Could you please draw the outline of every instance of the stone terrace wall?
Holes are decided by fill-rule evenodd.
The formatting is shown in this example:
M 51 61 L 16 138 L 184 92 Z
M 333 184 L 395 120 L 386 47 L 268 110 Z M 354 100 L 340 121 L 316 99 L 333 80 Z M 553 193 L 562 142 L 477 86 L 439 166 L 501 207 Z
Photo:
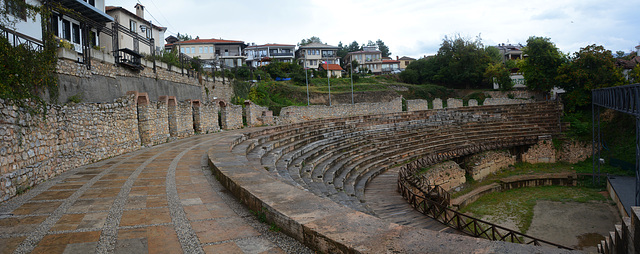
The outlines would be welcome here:
M 543 95 L 541 92 L 537 92 L 524 90 L 516 90 L 512 91 L 488 91 L 482 92 L 486 95 L 491 97 L 492 98 L 511 98 L 509 97 L 516 99 L 539 99 L 537 100 L 543 99 Z
M 316 119 L 336 118 L 361 115 L 368 115 L 401 112 L 402 110 L 402 98 L 397 98 L 389 102 L 371 103 L 341 104 L 329 106 L 318 105 L 306 106 L 290 106 L 283 108 L 280 113 L 280 117 L 276 120 L 278 124 L 283 124 L 296 123 Z
M 210 133 L 220 131 L 220 127 L 218 121 L 218 117 L 219 107 L 217 103 L 201 102 L 197 100 L 192 102 L 193 108 L 193 114 L 194 128 L 196 132 L 201 133 Z
M 415 99 L 417 100 L 406 100 L 407 107 L 407 111 L 414 111 L 427 110 L 429 109 L 427 100 L 419 99 Z
M 179 102 L 175 100 L 175 97 L 169 99 L 168 108 L 169 132 L 171 137 L 176 137 L 181 138 L 190 136 L 194 134 L 193 119 L 193 113 L 191 101 Z
M 463 101 L 461 99 L 449 98 L 447 100 L 447 108 L 456 108 L 463 107 Z
M 153 62 L 142 60 L 142 64 L 145 68 L 139 72 L 115 65 L 114 56 L 92 49 L 91 70 L 86 69 L 86 65 L 77 62 L 79 55 L 74 51 L 63 48 L 58 48 L 58 55 L 57 72 L 61 75 L 60 102 L 66 102 L 69 96 L 80 94 L 88 101 L 97 102 L 102 100 L 92 100 L 92 97 L 111 99 L 124 95 L 128 91 L 134 90 L 147 92 L 153 98 L 166 94 L 178 96 L 177 100 L 196 99 L 205 99 L 209 100 L 218 99 L 230 100 L 233 96 L 233 90 L 230 82 L 222 82 L 221 78 L 187 76 L 182 74 L 181 69 L 169 66 L 161 62 L 156 62 L 156 72 L 153 71 Z M 192 90 L 195 88 L 197 95 L 182 90 Z M 95 93 L 101 90 L 108 91 L 108 93 Z M 179 97 L 184 93 L 188 94 L 186 98 Z M 131 78 L 137 78 L 136 82 L 132 82 Z M 95 80 L 101 80 L 101 82 L 92 82 Z M 78 77 L 73 80 L 69 77 Z M 169 93 L 167 89 L 173 89 Z
M 5 201 L 20 191 L 60 174 L 70 169 L 106 158 L 133 151 L 140 148 L 136 107 L 135 95 L 128 95 L 111 103 L 89 104 L 84 103 L 60 106 L 49 106 L 46 119 L 39 116 L 31 116 L 0 99 L 0 136 L 2 140 L 0 147 L 0 200 Z

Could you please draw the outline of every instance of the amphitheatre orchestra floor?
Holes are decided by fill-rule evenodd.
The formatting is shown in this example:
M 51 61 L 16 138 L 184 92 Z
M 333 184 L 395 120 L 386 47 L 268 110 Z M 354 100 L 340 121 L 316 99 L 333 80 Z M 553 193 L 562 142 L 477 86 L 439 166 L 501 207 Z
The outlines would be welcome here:
M 228 131 L 220 133 L 196 136 L 136 151 L 71 170 L 45 182 L 18 196 L 0 205 L 0 253 L 205 253 L 307 253 L 312 252 L 296 241 L 281 233 L 270 231 L 268 225 L 258 222 L 254 215 L 240 204 L 213 178 L 206 161 L 206 152 L 214 142 L 227 133 L 233 134 L 238 132 Z

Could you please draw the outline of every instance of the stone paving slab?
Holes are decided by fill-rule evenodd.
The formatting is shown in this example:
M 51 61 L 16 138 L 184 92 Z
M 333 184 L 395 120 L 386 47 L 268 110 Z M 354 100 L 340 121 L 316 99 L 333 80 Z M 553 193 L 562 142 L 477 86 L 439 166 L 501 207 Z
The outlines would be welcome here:
M 206 151 L 225 134 L 219 133 L 192 137 L 122 155 L 66 172 L 0 205 L 0 253 L 310 253 L 311 251 L 298 242 L 282 233 L 270 231 L 269 225 L 257 221 L 256 217 L 231 196 L 212 176 L 206 160 Z

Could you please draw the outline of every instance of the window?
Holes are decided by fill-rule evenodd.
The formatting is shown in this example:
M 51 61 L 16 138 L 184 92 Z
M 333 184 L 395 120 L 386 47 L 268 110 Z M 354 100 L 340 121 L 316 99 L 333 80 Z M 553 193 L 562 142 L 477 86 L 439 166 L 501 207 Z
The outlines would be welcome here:
M 58 16 L 56 14 L 52 14 L 51 17 L 51 29 L 55 36 L 61 36 L 59 35 L 58 20 Z
M 136 31 L 137 33 L 136 25 L 137 27 L 137 23 L 135 21 L 131 20 L 130 21 L 130 31 L 135 33 Z
M 17 0 L 15 1 L 3 1 L 5 4 L 7 14 L 8 13 L 14 16 L 26 21 L 26 5 L 25 0 Z
M 203 47 L 199 47 L 199 53 L 202 54 L 203 52 Z
M 152 38 L 152 29 L 149 27 L 145 27 L 145 32 L 147 40 L 148 39 Z
M 73 42 L 79 44 L 80 42 L 80 28 L 78 24 L 72 24 Z
M 66 20 L 63 20 L 62 23 L 62 30 L 63 38 L 69 41 L 71 40 L 71 25 L 70 21 Z
M 209 47 L 205 46 L 204 49 L 204 53 L 208 53 L 208 51 Z
M 96 33 L 93 31 L 89 31 L 90 42 L 90 46 L 97 46 L 96 37 Z
M 183 48 L 182 48 L 179 50 L 181 51 L 179 52 L 184 54 L 185 53 L 185 49 Z
M 90 5 L 95 7 L 95 0 L 84 0 L 84 2 L 86 2 L 90 4 Z
M 212 46 L 210 46 L 210 52 L 213 53 L 214 53 L 214 47 Z
M 191 47 L 191 53 L 194 54 L 196 53 L 195 47 Z

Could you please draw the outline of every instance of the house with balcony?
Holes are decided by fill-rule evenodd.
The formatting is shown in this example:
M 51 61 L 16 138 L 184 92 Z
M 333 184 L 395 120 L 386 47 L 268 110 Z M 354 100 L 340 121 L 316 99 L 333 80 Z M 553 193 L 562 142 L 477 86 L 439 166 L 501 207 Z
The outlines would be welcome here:
M 8 36 L 21 39 L 16 40 L 16 44 L 27 42 L 42 46 L 43 36 L 41 22 L 49 22 L 48 27 L 56 38 L 58 40 L 64 41 L 66 45 L 77 53 L 78 62 L 87 64 L 90 67 L 91 48 L 95 46 L 99 48 L 99 34 L 102 29 L 108 22 L 112 22 L 114 19 L 105 13 L 105 0 L 59 0 L 58 2 L 63 9 L 59 8 L 54 5 L 49 6 L 52 14 L 49 20 L 41 20 L 41 15 L 36 15 L 35 20 L 27 17 L 24 7 L 4 1 L 0 1 L 6 8 L 10 19 L 14 19 L 15 25 L 11 28 L 0 28 Z M 42 2 L 35 0 L 26 0 L 25 3 L 35 6 L 42 6 Z M 73 10 L 73 12 L 68 12 L 62 9 Z M 12 43 L 15 40 L 9 39 Z
M 320 65 L 319 70 L 322 71 L 327 71 L 327 76 L 333 78 L 341 78 L 342 76 L 342 72 L 343 70 L 340 65 L 336 64 L 328 64 L 324 63 Z
M 205 68 L 234 68 L 242 66 L 245 62 L 246 56 L 243 55 L 243 50 L 246 46 L 244 42 L 245 41 L 216 39 L 202 39 L 196 38 L 196 39 L 184 41 L 176 41 L 165 45 L 165 49 L 170 50 L 176 50 L 185 55 L 192 58 L 197 57 L 200 59 L 205 61 Z
M 154 53 L 159 55 L 163 48 L 164 34 L 167 28 L 154 25 L 150 20 L 145 20 L 145 7 L 139 3 L 135 5 L 136 12 L 135 14 L 122 7 L 110 6 L 105 7 L 106 13 L 115 20 L 107 25 L 110 28 L 117 26 L 120 30 L 116 39 L 115 46 L 112 36 L 104 34 L 100 36 L 100 42 L 104 52 L 112 52 L 114 48 L 121 49 L 129 49 L 139 54 L 144 54 L 151 55 Z
M 507 61 L 508 60 L 512 60 L 523 59 L 527 56 L 523 54 L 523 50 L 524 46 L 520 44 L 515 45 L 502 43 L 496 46 L 493 46 L 498 49 L 501 54 L 503 58 L 503 63 Z
M 384 59 L 382 61 L 381 67 L 381 71 L 383 74 L 394 73 L 400 72 L 400 60 Z
M 247 65 L 255 68 L 266 65 L 272 62 L 286 62 L 290 63 L 294 61 L 295 45 L 285 44 L 272 44 L 256 45 L 252 44 L 244 49 L 244 54 L 246 57 L 246 61 Z
M 378 50 L 376 46 L 365 46 L 362 51 L 349 52 L 344 58 L 345 63 L 345 67 L 347 70 L 351 70 L 351 65 L 353 61 L 358 61 L 358 66 L 352 69 L 354 72 L 369 71 L 373 74 L 382 74 L 382 52 Z
M 309 69 L 314 69 L 318 70 L 321 64 L 327 63 L 340 65 L 340 59 L 337 55 L 338 48 L 340 47 L 319 43 L 311 43 L 307 45 L 300 46 L 296 52 L 296 58 L 303 67 Z

